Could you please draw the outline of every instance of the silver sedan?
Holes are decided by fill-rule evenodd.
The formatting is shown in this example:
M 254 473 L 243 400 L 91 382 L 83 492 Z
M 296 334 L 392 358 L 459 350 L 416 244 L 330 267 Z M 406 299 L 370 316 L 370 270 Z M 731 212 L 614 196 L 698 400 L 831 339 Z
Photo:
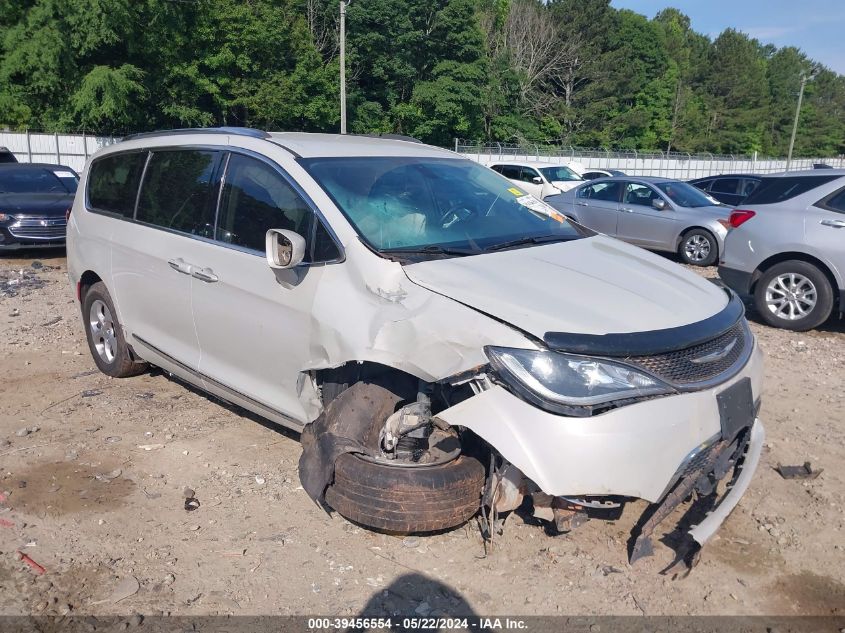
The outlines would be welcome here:
M 684 182 L 665 178 L 620 176 L 593 180 L 562 194 L 546 197 L 546 202 L 584 226 L 599 232 L 651 250 L 676 252 L 686 264 L 709 266 L 716 262 L 723 248 L 731 208 L 723 205 L 700 190 Z

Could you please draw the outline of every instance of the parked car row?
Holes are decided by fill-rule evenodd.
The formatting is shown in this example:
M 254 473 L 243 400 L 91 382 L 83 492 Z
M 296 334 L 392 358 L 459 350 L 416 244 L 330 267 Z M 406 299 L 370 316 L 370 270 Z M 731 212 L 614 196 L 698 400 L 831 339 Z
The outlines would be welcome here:
M 620 170 L 589 170 L 579 163 L 572 161 L 563 163 L 532 161 L 526 162 L 511 161 L 490 163 L 489 167 L 507 178 L 512 182 L 521 186 L 529 193 L 542 200 L 549 196 L 556 195 L 572 189 L 585 181 L 599 178 L 626 175 Z
M 585 183 L 563 194 L 547 197 L 546 202 L 577 222 L 599 232 L 645 248 L 662 251 L 677 253 L 685 263 L 706 267 L 715 263 L 722 249 L 727 230 L 730 209 L 689 184 L 681 181 L 654 177 L 613 176 Z

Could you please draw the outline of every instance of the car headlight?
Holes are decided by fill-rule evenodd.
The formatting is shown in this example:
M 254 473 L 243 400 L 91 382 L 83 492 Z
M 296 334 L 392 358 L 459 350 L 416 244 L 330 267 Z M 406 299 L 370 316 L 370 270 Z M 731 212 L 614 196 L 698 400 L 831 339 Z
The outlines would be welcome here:
M 557 352 L 487 346 L 485 351 L 493 367 L 505 382 L 527 400 L 547 410 L 572 416 L 589 416 L 595 406 L 619 400 L 633 399 L 660 394 L 673 393 L 673 388 L 655 377 L 627 365 L 606 360 L 565 354 Z

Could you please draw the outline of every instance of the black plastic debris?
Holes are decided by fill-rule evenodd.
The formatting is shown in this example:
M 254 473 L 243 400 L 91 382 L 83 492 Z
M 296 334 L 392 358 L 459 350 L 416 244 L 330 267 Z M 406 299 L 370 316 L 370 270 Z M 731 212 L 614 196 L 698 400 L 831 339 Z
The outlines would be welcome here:
M 803 465 L 797 466 L 785 466 L 780 464 L 774 469 L 780 474 L 783 479 L 816 479 L 823 471 L 823 469 L 813 470 L 809 461 L 803 463 Z

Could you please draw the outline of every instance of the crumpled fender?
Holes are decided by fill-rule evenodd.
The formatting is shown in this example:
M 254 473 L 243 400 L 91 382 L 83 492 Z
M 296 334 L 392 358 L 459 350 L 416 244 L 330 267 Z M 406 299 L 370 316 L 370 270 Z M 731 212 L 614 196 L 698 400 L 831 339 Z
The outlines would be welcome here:
M 400 370 L 429 382 L 441 380 L 488 363 L 483 351 L 484 345 L 500 345 L 536 349 L 536 344 L 522 332 L 458 302 L 419 286 L 409 280 L 400 264 L 383 258 L 349 258 L 345 265 L 325 267 L 311 308 L 312 322 L 308 362 L 300 371 L 334 368 L 353 361 L 375 362 Z M 301 399 L 311 422 L 321 413 L 321 405 L 313 390 L 303 390 Z M 355 267 L 353 261 L 363 261 L 367 268 L 366 272 Z

